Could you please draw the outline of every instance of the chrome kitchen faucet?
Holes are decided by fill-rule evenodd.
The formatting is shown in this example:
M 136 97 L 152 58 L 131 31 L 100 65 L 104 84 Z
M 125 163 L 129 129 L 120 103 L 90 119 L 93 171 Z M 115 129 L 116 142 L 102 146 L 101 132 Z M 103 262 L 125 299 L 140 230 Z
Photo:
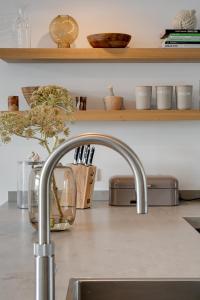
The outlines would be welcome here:
M 51 176 L 55 167 L 61 158 L 70 151 L 77 147 L 87 144 L 97 144 L 106 146 L 118 152 L 128 163 L 134 173 L 136 185 L 137 205 L 137 213 L 142 214 L 147 213 L 147 186 L 145 173 L 142 165 L 138 157 L 130 147 L 121 141 L 111 136 L 93 133 L 86 133 L 72 138 L 60 146 L 51 154 L 42 168 L 39 191 L 39 212 L 38 229 L 39 233 L 38 242 L 34 244 L 34 254 L 36 261 L 36 300 L 55 300 L 55 279 L 54 256 L 54 246 L 50 237 L 50 192 Z

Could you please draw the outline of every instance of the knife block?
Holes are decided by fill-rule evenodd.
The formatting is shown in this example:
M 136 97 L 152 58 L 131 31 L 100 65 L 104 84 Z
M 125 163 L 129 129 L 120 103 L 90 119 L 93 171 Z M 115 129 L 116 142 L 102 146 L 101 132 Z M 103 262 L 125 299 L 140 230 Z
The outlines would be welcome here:
M 93 166 L 87 166 L 79 164 L 75 165 L 76 164 L 71 164 L 71 167 L 73 171 L 76 180 L 77 192 L 77 197 L 76 208 L 81 209 L 90 208 L 91 204 L 94 187 L 96 171 L 96 167 L 92 165 Z

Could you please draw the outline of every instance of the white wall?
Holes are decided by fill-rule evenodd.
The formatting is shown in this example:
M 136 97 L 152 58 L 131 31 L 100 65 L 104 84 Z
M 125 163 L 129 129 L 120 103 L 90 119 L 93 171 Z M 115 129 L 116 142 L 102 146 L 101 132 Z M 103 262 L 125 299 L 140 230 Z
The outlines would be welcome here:
M 159 35 L 162 30 L 169 28 L 174 15 L 181 9 L 197 9 L 199 21 L 200 4 L 198 0 L 155 0 L 151 1 L 147 0 L 109 0 L 78 0 L 74 1 L 64 0 L 36 0 L 32 1 L 24 0 L 6 1 L 0 0 L 0 47 L 7 46 L 15 47 L 15 41 L 11 36 L 12 23 L 16 15 L 16 10 L 19 5 L 26 4 L 31 17 L 32 29 L 32 47 L 55 47 L 48 35 L 48 26 L 52 18 L 58 14 L 70 14 L 79 22 L 80 32 L 75 47 L 88 47 L 86 35 L 98 32 L 126 32 L 133 35 L 132 45 L 136 47 L 156 47 L 160 45 Z M 129 108 L 134 107 L 134 87 L 139 84 L 176 84 L 185 83 L 194 85 L 194 107 L 198 107 L 200 71 L 199 64 L 125 64 L 119 63 L 107 64 L 103 63 L 79 64 L 8 64 L 1 61 L 0 66 L 0 109 L 7 109 L 7 95 L 20 95 L 21 110 L 27 107 L 20 90 L 21 86 L 49 84 L 59 84 L 65 86 L 74 94 L 88 96 L 88 108 L 103 108 L 102 97 L 107 93 L 106 89 L 109 84 L 114 84 L 116 93 L 125 96 L 125 106 Z M 181 189 L 200 189 L 200 122 L 185 122 L 86 122 L 71 125 L 71 135 L 92 131 L 107 133 L 122 139 L 132 147 L 142 160 L 147 173 L 156 174 L 170 174 L 178 177 Z M 33 149 L 45 156 L 45 154 L 35 142 L 14 139 L 12 144 L 0 146 L 0 203 L 7 201 L 7 190 L 16 190 L 17 167 L 17 161 L 27 158 Z M 101 190 L 107 189 L 109 177 L 115 174 L 129 174 L 130 170 L 122 159 L 112 151 L 99 146 L 95 158 L 96 165 L 102 169 L 102 181 L 96 184 L 96 189 Z M 73 155 L 69 155 L 67 161 L 71 160 Z M 8 28 L 6 35 L 3 29 Z

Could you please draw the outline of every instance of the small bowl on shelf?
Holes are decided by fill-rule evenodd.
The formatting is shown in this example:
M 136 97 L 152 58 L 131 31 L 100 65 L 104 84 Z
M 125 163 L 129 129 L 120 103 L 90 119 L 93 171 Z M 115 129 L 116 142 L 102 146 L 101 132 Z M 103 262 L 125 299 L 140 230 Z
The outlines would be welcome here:
M 98 34 L 94 34 L 87 36 L 88 41 L 93 48 L 126 48 L 131 39 L 131 35 L 122 33 L 100 33 Z
M 30 99 L 34 91 L 38 89 L 40 87 L 38 86 L 31 86 L 29 87 L 22 87 L 21 89 L 24 97 L 28 104 L 29 105 L 31 105 L 32 101 Z

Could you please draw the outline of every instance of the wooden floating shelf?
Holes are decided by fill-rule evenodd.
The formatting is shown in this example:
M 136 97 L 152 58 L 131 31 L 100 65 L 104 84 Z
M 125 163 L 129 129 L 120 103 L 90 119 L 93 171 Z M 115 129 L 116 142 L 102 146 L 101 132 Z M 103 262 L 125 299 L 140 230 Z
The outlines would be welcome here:
M 96 110 L 89 110 L 85 111 L 78 111 L 74 113 L 74 118 L 75 122 L 78 121 L 173 121 L 194 120 L 200 120 L 200 110 L 144 110 L 118 110 L 112 111 Z
M 123 48 L 119 49 L 101 48 L 69 48 L 65 49 L 49 48 L 0 48 L 0 59 L 11 63 L 24 63 L 47 62 L 136 62 L 153 62 L 157 63 L 166 62 L 200 62 L 200 49 L 190 48 L 191 49 L 175 48 L 170 49 L 164 48 Z
M 200 110 L 141 110 L 132 109 L 128 110 L 114 110 L 110 111 L 100 110 L 96 110 L 78 111 L 73 113 L 73 119 L 72 117 L 73 122 L 84 121 L 95 121 L 99 122 L 106 121 L 191 121 L 200 120 Z M 61 113 L 61 118 L 65 118 L 65 114 Z M 20 111 L 15 113 L 24 114 L 22 113 L 26 111 Z M 1 111 L 0 114 L 5 112 L 10 113 L 7 111 Z

